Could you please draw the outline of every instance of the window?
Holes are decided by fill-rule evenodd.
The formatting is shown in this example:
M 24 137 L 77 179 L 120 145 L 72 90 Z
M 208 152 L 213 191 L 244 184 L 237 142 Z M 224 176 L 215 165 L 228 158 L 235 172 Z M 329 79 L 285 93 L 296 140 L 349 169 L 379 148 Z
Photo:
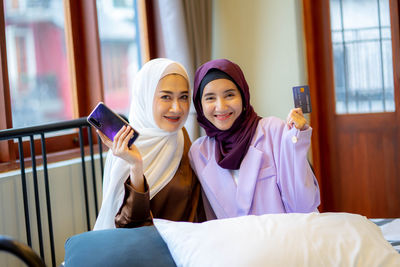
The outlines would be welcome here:
M 0 79 L 0 130 L 8 128 L 22 127 L 49 122 L 65 120 L 87 116 L 99 101 L 104 101 L 121 113 L 129 109 L 129 91 L 132 78 L 139 68 L 141 60 L 141 51 L 147 51 L 147 42 L 142 40 L 142 49 L 139 48 L 139 39 L 138 14 L 136 4 L 139 3 L 141 12 L 146 12 L 145 0 L 131 0 L 117 1 L 113 0 L 91 1 L 59 0 L 4 0 L 0 6 Z M 68 133 L 48 140 L 47 148 L 50 162 L 70 158 L 78 153 L 77 133 Z M 18 157 L 17 145 L 10 141 L 0 141 L 0 171 L 11 169 Z M 29 157 L 29 144 L 24 149 L 24 154 Z M 142 19 L 147 24 L 147 19 L 144 13 Z
M 126 1 L 97 0 L 97 9 L 101 48 L 102 58 L 102 67 L 105 103 L 118 112 L 128 116 L 130 100 L 130 91 L 132 84 L 132 79 L 140 66 L 140 56 L 137 13 L 137 9 L 133 0 L 129 1 L 125 0 Z
M 62 1 L 8 1 L 4 3 L 8 69 L 11 101 L 13 127 L 21 127 L 50 122 L 73 119 L 72 93 L 67 63 L 66 48 L 63 16 L 64 12 Z
M 389 2 L 389 0 L 330 0 L 331 20 L 331 29 L 334 61 L 335 79 L 336 109 L 336 113 L 340 114 L 349 113 L 357 113 L 390 112 L 395 110 L 393 77 L 392 48 Z

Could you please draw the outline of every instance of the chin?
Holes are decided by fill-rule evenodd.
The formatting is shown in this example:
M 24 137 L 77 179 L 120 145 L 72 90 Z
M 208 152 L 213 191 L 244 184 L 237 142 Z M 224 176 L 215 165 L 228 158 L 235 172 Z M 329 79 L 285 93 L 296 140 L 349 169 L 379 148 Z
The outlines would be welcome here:
M 179 130 L 181 126 L 179 123 L 178 125 L 172 124 L 174 125 L 168 124 L 170 125 L 164 125 L 164 127 L 162 127 L 162 129 L 168 132 L 173 132 L 178 130 L 178 128 Z
M 223 131 L 228 130 L 232 127 L 233 124 L 228 124 L 220 125 L 216 124 L 218 125 L 213 125 L 216 126 L 219 130 Z

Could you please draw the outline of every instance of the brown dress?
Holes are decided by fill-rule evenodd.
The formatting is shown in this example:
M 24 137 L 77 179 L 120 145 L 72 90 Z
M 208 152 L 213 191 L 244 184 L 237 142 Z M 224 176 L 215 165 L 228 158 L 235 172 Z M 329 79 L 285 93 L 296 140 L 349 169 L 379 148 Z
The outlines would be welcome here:
M 169 183 L 150 200 L 148 186 L 145 178 L 145 193 L 137 192 L 130 183 L 129 177 L 124 185 L 125 189 L 125 194 L 122 206 L 115 217 L 115 224 L 117 228 L 133 228 L 153 224 L 152 218 L 159 218 L 176 221 L 200 222 L 205 221 L 205 214 L 202 201 L 201 186 L 196 175 L 191 168 L 188 155 L 191 143 L 189 137 L 185 128 L 183 128 L 184 138 L 184 150 L 180 164 L 174 176 Z

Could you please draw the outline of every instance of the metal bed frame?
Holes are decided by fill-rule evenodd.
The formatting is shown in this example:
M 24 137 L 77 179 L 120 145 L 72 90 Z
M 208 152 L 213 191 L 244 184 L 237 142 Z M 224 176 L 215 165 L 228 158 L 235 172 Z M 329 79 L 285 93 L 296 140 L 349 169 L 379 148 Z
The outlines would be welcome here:
M 45 192 L 45 198 L 47 211 L 49 238 L 50 245 L 52 266 L 56 266 L 56 261 L 54 244 L 53 229 L 51 210 L 49 180 L 47 165 L 47 156 L 46 149 L 45 134 L 53 132 L 71 129 L 78 129 L 79 133 L 79 142 L 84 193 L 87 230 L 90 231 L 89 198 L 88 200 L 89 190 L 87 183 L 87 179 L 85 163 L 85 146 L 83 133 L 86 129 L 88 138 L 87 139 L 90 150 L 91 173 L 92 179 L 95 212 L 96 218 L 98 214 L 98 200 L 96 188 L 96 177 L 94 153 L 92 135 L 92 126 L 87 122 L 86 117 L 60 122 L 44 124 L 36 126 L 2 130 L 0 132 L 0 141 L 7 140 L 13 140 L 17 139 L 18 143 L 20 171 L 22 190 L 26 233 L 28 246 L 32 248 L 32 243 L 31 222 L 29 216 L 29 212 L 26 177 L 23 147 L 23 138 L 29 137 L 33 177 L 34 199 L 34 205 L 36 210 L 38 239 L 40 253 L 40 257 L 44 260 L 44 251 L 42 225 L 40 213 L 40 206 L 38 182 L 36 157 L 34 136 L 40 136 L 42 154 Z M 103 156 L 100 152 L 100 159 L 101 177 L 103 177 Z M 103 151 L 101 140 L 97 134 L 99 152 Z M 6 237 L 3 241 L 9 241 Z M 10 253 L 14 250 L 8 250 Z

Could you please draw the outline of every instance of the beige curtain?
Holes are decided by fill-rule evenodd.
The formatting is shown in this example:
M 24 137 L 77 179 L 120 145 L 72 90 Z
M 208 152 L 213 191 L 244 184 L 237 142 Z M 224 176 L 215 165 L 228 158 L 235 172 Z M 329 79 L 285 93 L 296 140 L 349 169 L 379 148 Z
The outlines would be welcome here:
M 159 57 L 166 57 L 179 62 L 183 64 L 187 70 L 190 78 L 191 87 L 193 83 L 195 70 L 202 64 L 211 59 L 211 38 L 212 34 L 211 29 L 212 25 L 211 0 L 157 0 L 154 2 L 155 24 L 158 44 L 157 45 Z M 200 136 L 200 130 L 197 123 L 195 110 L 193 104 L 188 119 L 185 126 L 193 142 Z

